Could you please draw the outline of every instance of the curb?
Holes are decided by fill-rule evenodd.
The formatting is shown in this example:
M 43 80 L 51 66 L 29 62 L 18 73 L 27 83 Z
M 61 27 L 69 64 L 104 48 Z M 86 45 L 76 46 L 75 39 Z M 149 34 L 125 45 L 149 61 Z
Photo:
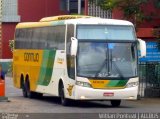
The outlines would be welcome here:
M 0 97 L 0 102 L 9 102 L 8 97 Z

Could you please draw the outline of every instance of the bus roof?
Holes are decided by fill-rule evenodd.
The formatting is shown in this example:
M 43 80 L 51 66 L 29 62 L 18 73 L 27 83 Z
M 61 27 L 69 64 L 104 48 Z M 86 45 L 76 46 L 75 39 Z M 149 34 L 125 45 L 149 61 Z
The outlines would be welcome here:
M 47 17 L 43 18 L 39 21 L 42 22 L 58 21 L 63 20 L 73 19 L 84 18 L 89 18 L 94 16 L 79 15 L 59 15 L 61 16 Z
M 83 16 L 79 15 L 81 16 L 75 15 L 63 15 L 63 17 L 58 16 L 54 17 L 49 17 L 41 19 L 40 22 L 29 22 L 19 23 L 16 27 L 17 29 L 22 28 L 31 28 L 36 27 L 53 26 L 59 25 L 72 24 L 80 24 L 93 25 L 91 24 L 96 25 L 94 24 L 103 25 L 120 25 L 133 26 L 133 24 L 131 22 L 123 20 L 109 19 L 105 19 L 97 17 Z M 74 16 L 74 18 L 72 17 L 70 16 Z M 60 20 L 57 19 L 59 18 Z
M 101 25 L 99 24 L 104 25 L 122 25 L 133 26 L 133 24 L 131 22 L 123 20 L 111 19 L 107 19 L 96 17 L 94 18 L 82 18 L 78 20 L 76 19 L 67 20 L 66 19 L 65 24 L 98 24 Z

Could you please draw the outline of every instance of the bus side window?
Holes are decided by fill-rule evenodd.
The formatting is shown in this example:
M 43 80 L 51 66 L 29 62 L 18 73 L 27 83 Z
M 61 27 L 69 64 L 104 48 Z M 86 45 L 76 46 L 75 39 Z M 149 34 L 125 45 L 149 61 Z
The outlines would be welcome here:
M 67 55 L 67 64 L 68 76 L 73 79 L 75 79 L 75 57 L 71 56 L 72 55 Z
M 24 45 L 25 39 L 25 33 L 26 29 L 17 29 L 16 32 L 15 38 L 16 36 L 15 48 L 20 49 L 22 49 L 24 47 L 23 43 Z
M 47 49 L 47 37 L 48 33 L 46 32 L 48 32 L 48 28 L 47 27 L 45 28 L 40 28 L 40 30 L 39 34 L 40 32 L 39 37 L 39 41 L 38 39 L 39 44 L 38 48 L 41 49 Z
M 19 40 L 20 38 L 20 30 L 18 29 L 16 29 L 15 36 L 15 47 L 17 50 L 20 46 L 20 42 Z
M 55 32 L 56 29 L 55 28 L 57 27 L 53 26 L 52 27 L 48 27 L 47 41 L 47 49 L 53 49 L 57 50 L 57 45 L 55 41 L 56 36 L 54 35 L 56 35 Z
M 26 49 L 30 49 L 31 45 L 32 35 L 33 37 L 33 31 L 32 33 L 33 30 L 28 28 L 26 31 L 26 36 L 25 43 L 26 41 L 25 48 Z
M 74 26 L 72 25 L 68 25 L 67 28 L 67 38 L 66 51 L 67 55 L 66 53 L 67 57 L 67 68 L 68 76 L 73 79 L 75 79 L 75 57 L 72 57 L 70 54 L 70 49 L 71 41 L 71 37 L 75 36 L 74 35 Z

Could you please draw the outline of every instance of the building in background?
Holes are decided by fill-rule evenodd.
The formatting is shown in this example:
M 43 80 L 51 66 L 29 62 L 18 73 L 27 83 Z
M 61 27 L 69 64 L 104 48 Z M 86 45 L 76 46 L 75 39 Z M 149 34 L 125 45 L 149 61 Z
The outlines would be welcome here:
M 16 24 L 20 22 L 32 22 L 39 21 L 41 18 L 49 16 L 53 16 L 57 15 L 68 14 L 69 12 L 64 7 L 64 0 L 0 0 L 0 59 L 8 59 L 12 58 L 12 54 L 9 47 L 9 40 L 15 39 L 14 38 L 14 33 Z
M 88 6 L 87 10 L 88 10 L 87 14 L 91 16 L 94 16 L 104 18 L 110 18 L 111 20 L 112 16 L 112 12 L 109 10 L 104 10 L 102 9 L 94 3 L 92 2 L 86 1 L 88 2 Z
M 20 23 L 20 16 L 18 15 L 17 8 L 17 3 L 16 1 L 18 0 L 0 0 L 0 12 L 1 10 L 0 14 L 1 18 L 0 16 L 0 58 L 10 58 L 11 56 L 11 52 L 9 50 L 9 40 L 13 39 L 14 30 L 15 26 L 19 21 Z

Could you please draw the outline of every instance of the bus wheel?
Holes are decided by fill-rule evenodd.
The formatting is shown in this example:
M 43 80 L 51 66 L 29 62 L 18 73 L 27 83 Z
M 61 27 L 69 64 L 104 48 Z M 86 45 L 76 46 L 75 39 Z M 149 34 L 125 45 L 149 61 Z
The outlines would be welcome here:
M 34 98 L 34 92 L 30 91 L 30 86 L 29 81 L 26 81 L 25 86 L 26 87 L 27 97 L 32 98 Z
M 111 100 L 111 103 L 112 107 L 119 107 L 121 103 L 121 100 Z
M 23 80 L 22 82 L 21 80 L 21 85 L 22 89 L 23 97 L 27 97 L 27 92 L 26 87 Z
M 61 103 L 63 106 L 67 106 L 69 104 L 69 100 L 65 98 L 64 87 L 62 84 L 60 87 L 60 93 Z

